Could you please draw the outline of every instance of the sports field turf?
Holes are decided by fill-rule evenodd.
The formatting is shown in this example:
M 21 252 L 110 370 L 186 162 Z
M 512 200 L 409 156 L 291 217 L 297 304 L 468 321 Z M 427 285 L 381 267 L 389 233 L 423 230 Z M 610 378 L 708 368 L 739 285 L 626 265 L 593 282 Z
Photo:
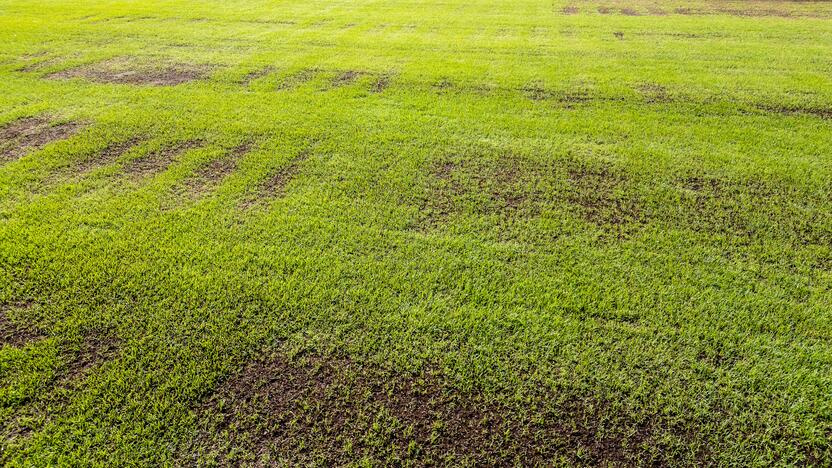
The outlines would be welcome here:
M 832 465 L 832 3 L 773 1 L 526 0 L 338 1 L 0 1 L 0 463 L 7 465 L 553 465 Z

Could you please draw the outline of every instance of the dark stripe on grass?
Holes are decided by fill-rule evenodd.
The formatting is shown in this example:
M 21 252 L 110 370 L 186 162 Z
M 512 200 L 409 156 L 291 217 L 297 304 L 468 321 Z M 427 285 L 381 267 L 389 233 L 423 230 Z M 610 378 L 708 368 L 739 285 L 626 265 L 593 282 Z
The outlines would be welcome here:
M 223 157 L 209 162 L 197 170 L 192 176 L 185 179 L 182 185 L 182 189 L 193 198 L 201 195 L 212 190 L 228 176 L 237 169 L 239 159 L 251 150 L 252 144 L 247 142 L 236 147 Z
M 282 197 L 285 193 L 286 187 L 289 183 L 298 173 L 301 165 L 311 155 L 311 147 L 302 151 L 285 165 L 280 168 L 260 184 L 255 195 L 245 200 L 242 205 L 244 209 L 272 199 Z
M 177 161 L 181 154 L 189 150 L 203 146 L 204 142 L 201 140 L 190 140 L 188 141 L 180 142 L 153 152 L 131 161 L 125 166 L 125 173 L 134 178 L 141 178 L 156 174 L 164 171 L 172 164 Z

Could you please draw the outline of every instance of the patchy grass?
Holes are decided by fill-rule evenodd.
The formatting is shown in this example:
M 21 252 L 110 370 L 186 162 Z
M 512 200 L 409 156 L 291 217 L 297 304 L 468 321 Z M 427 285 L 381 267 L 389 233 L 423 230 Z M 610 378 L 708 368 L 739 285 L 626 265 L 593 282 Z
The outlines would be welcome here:
M 47 78 L 61 80 L 80 78 L 98 83 L 158 86 L 173 86 L 204 78 L 207 74 L 209 69 L 207 67 L 188 64 L 174 63 L 138 63 L 135 59 L 128 57 L 121 57 L 113 59 L 47 74 Z
M 16 160 L 30 151 L 39 149 L 50 143 L 70 137 L 80 129 L 81 125 L 75 122 L 64 122 L 53 124 L 47 117 L 40 116 L 20 119 L 7 125 L 0 130 L 0 162 L 6 162 Z
M 832 3 L 780 1 L 626 1 L 260 2 L 85 2 L 0 0 L 0 462 L 5 466 L 98 465 L 506 465 L 627 466 L 631 465 L 826 466 L 832 464 L 832 165 L 832 88 L 826 56 L 832 42 Z

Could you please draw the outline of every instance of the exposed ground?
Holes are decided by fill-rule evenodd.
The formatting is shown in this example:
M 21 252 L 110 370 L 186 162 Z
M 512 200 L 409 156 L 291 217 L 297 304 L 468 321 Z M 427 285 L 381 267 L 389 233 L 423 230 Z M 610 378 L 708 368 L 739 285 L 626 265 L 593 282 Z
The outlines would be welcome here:
M 179 1 L 85 2 L 0 0 L 0 463 L 9 466 L 98 465 L 249 466 L 290 465 L 832 466 L 832 164 L 832 3 L 777 1 L 649 1 L 235 2 Z

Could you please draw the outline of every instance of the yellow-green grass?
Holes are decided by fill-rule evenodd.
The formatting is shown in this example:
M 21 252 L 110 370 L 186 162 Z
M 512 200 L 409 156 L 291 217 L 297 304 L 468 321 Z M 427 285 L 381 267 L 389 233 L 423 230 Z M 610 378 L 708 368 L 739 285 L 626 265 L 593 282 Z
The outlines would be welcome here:
M 0 183 L 0 382 L 1 460 L 9 465 L 498 463 L 503 464 L 831 464 L 832 449 L 832 4 L 820 2 L 348 1 L 108 1 L 1 1 L 0 10 Z

